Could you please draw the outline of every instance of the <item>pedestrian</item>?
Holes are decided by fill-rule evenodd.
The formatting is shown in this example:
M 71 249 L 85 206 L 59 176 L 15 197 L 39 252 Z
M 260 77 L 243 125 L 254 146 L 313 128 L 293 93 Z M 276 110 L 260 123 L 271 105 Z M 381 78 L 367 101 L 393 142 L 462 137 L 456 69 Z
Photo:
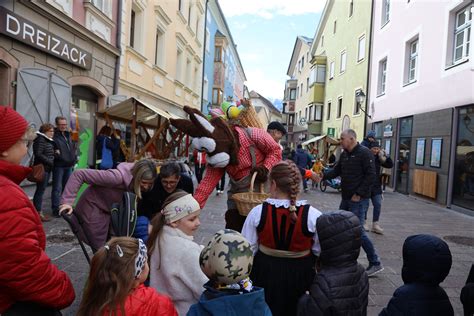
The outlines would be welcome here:
M 217 185 L 216 188 L 217 192 L 216 194 L 217 196 L 223 193 L 224 193 L 226 178 L 226 173 L 224 173 L 220 181 Z
M 287 133 L 286 129 L 285 128 L 282 123 L 276 121 L 272 121 L 267 127 L 267 131 L 272 137 L 275 141 L 276 143 L 280 144 L 280 142 L 280 141 Z M 283 151 L 283 147 L 280 145 L 280 146 Z
M 307 169 L 309 164 L 310 164 L 310 159 L 308 153 L 304 151 L 301 144 L 298 144 L 295 156 L 295 162 L 298 167 L 302 169 Z M 303 183 L 303 187 L 305 192 L 309 191 L 308 190 L 308 187 L 306 178 L 302 178 Z
M 51 220 L 42 210 L 43 195 L 48 184 L 54 165 L 54 142 L 53 138 L 54 134 L 54 126 L 48 122 L 40 126 L 37 136 L 33 143 L 33 154 L 34 160 L 33 165 L 43 164 L 44 170 L 44 176 L 41 182 L 36 183 L 36 188 L 33 199 L 33 203 L 40 216 L 41 220 L 44 222 Z
M 464 312 L 464 316 L 470 316 L 474 315 L 474 264 L 472 264 L 471 267 L 465 286 L 462 288 L 461 293 L 460 299 L 463 305 Z
M 380 144 L 376 141 L 369 143 L 369 148 L 374 156 L 375 172 L 376 174 L 371 191 L 371 199 L 373 206 L 373 219 L 372 224 L 371 231 L 383 235 L 383 230 L 380 226 L 379 222 L 382 205 L 383 195 L 381 179 L 380 174 L 381 167 L 389 169 L 393 167 L 393 162 L 391 158 L 386 155 L 385 151 L 380 149 Z M 367 232 L 369 230 L 369 226 L 367 222 L 364 224 L 364 228 Z M 367 220 L 367 214 L 365 219 Z
M 53 172 L 52 195 L 51 197 L 53 216 L 59 217 L 60 197 L 72 172 L 73 167 L 76 162 L 76 150 L 69 131 L 66 117 L 59 116 L 55 118 L 56 127 L 53 138 L 55 145 L 55 156 Z
M 100 130 L 96 138 L 96 164 L 100 170 L 105 170 L 113 168 L 116 164 L 114 161 L 114 151 L 115 153 L 119 144 L 115 138 L 116 137 L 112 138 L 112 129 L 108 126 L 103 126 Z
M 178 315 L 170 298 L 157 292 L 152 288 L 143 286 L 150 271 L 147 259 L 147 249 L 145 244 L 142 240 L 129 237 L 114 237 L 106 245 L 100 248 L 92 258 L 89 276 L 77 316 L 101 315 L 160 316 Z
M 448 316 L 455 315 L 448 296 L 444 290 L 438 285 L 443 282 L 448 275 L 452 264 L 452 257 L 449 247 L 446 242 L 436 236 L 421 234 L 409 236 L 405 241 L 403 245 L 403 258 L 402 277 L 404 285 L 396 289 L 386 308 L 385 307 L 379 315 L 383 316 L 398 315 L 438 316 Z
M 0 253 L 0 315 L 57 315 L 60 309 L 67 307 L 74 301 L 75 295 L 71 281 L 65 272 L 59 270 L 51 261 L 45 251 L 46 238 L 40 218 L 35 208 L 19 185 L 27 176 L 31 172 L 31 168 L 22 166 L 21 162 L 27 153 L 29 144 L 35 139 L 35 131 L 28 127 L 28 123 L 24 118 L 11 108 L 0 106 Z
M 382 167 L 380 171 L 380 180 L 382 184 L 382 193 L 384 193 L 386 189 L 386 184 L 389 182 L 391 174 L 391 169 Z
M 252 268 L 253 258 L 253 254 L 249 242 L 239 233 L 233 230 L 225 229 L 217 232 L 211 239 L 205 248 L 201 251 L 199 260 L 202 271 L 210 279 L 204 286 L 205 290 L 201 296 L 198 303 L 191 306 L 187 316 L 241 316 L 271 316 L 271 311 L 266 303 L 263 289 L 253 285 L 249 277 Z
M 315 163 L 313 165 L 312 169 L 313 173 L 317 174 L 318 175 L 322 174 L 324 167 L 324 166 L 321 159 L 317 159 Z M 312 180 L 312 184 L 313 188 L 317 188 L 319 181 L 320 180 L 314 181 L 316 180 Z
M 200 225 L 199 217 L 200 213 L 200 207 L 198 203 L 192 196 L 186 192 L 179 190 L 170 195 L 163 205 L 163 209 L 152 220 L 152 229 L 149 239 L 150 269 L 150 286 L 161 292 L 170 296 L 176 306 L 179 315 L 186 315 L 191 305 L 197 303 L 202 292 L 203 286 L 209 280 L 201 270 L 199 264 L 199 258 L 202 247 L 193 241 L 193 237 Z
M 362 247 L 366 253 L 369 265 L 366 271 L 369 277 L 384 270 L 374 247 L 363 226 L 365 221 L 365 216 L 369 206 L 369 200 L 371 196 L 371 191 L 375 178 L 375 170 L 374 157 L 369 149 L 360 145 L 357 141 L 357 136 L 354 130 L 348 129 L 341 133 L 341 145 L 344 150 L 341 154 L 340 158 L 334 167 L 324 174 L 323 181 L 332 179 L 341 176 L 341 182 L 342 198 L 339 209 L 350 211 L 356 215 L 360 221 L 362 233 Z
M 193 153 L 195 172 L 196 178 L 198 183 L 200 183 L 204 174 L 204 173 L 206 166 L 206 152 L 202 151 L 197 151 L 199 150 L 194 149 Z
M 88 186 L 78 199 L 74 210 L 81 218 L 83 225 L 90 234 L 87 238 L 94 253 L 106 243 L 109 234 L 110 218 L 110 212 L 112 204 L 121 202 L 124 192 L 132 192 L 137 195 L 138 199 L 142 199 L 142 193 L 151 189 L 157 176 L 156 166 L 153 160 L 143 159 L 133 163 L 122 163 L 117 166 L 117 169 L 99 170 L 89 169 L 79 169 L 74 172 L 67 183 L 61 200 L 60 213 L 65 212 L 70 214 L 73 210 L 72 206 L 77 197 L 79 191 L 83 184 L 88 184 Z
M 300 299 L 298 305 L 298 316 L 323 315 L 349 315 L 358 316 L 367 314 L 369 282 L 364 268 L 357 261 L 361 246 L 361 232 L 359 219 L 351 212 L 341 210 L 322 214 L 317 221 L 317 232 L 320 244 L 321 250 L 317 266 L 320 267 L 310 288 L 309 294 L 304 294 Z
M 375 138 L 376 134 L 375 130 L 369 130 L 365 138 L 363 140 L 361 144 L 363 146 L 368 148 L 371 142 L 375 142 L 376 140 Z
M 266 301 L 274 315 L 295 315 L 298 298 L 308 290 L 315 275 L 314 266 L 315 258 L 320 252 L 318 237 L 316 231 L 316 222 L 321 213 L 303 200 L 297 200 L 300 189 L 301 178 L 300 171 L 294 163 L 289 161 L 282 161 L 273 167 L 270 174 L 270 198 L 250 211 L 243 228 L 242 235 L 249 241 L 255 255 L 251 278 L 256 286 L 264 288 Z

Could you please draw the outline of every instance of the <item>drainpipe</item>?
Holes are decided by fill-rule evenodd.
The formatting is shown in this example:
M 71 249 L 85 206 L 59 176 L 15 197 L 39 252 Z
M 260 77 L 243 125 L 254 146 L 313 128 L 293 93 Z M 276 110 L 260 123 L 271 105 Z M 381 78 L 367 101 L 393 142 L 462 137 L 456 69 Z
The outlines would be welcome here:
M 201 86 L 201 112 L 205 113 L 204 108 L 204 85 L 205 69 L 206 51 L 207 31 L 206 32 L 207 25 L 207 16 L 208 4 L 209 0 L 206 0 L 205 7 L 205 18 L 204 33 L 203 52 L 203 66 Z
M 363 136 L 364 138 L 367 133 L 367 120 L 370 101 L 370 81 L 371 67 L 372 45 L 373 29 L 374 9 L 374 0 L 372 0 L 371 7 L 371 20 L 370 25 L 369 40 L 368 45 L 369 43 L 369 53 L 367 61 L 368 63 L 367 73 L 367 77 L 366 90 L 367 90 L 366 97 L 366 112 L 364 116 L 364 131 Z
M 117 23 L 116 44 L 116 46 L 120 52 L 120 54 L 122 53 L 121 44 L 122 19 L 122 8 L 123 2 L 122 0 L 118 0 L 118 4 Z M 116 57 L 114 75 L 113 95 L 118 93 L 119 78 L 120 68 L 120 61 L 121 55 L 120 55 Z

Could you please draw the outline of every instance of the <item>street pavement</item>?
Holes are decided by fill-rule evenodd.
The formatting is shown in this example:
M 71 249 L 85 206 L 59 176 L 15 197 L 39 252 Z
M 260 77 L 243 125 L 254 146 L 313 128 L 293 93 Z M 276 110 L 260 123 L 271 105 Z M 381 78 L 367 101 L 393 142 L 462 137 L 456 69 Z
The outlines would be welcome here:
M 449 210 L 432 203 L 392 192 L 385 192 L 380 222 L 385 231 L 383 235 L 369 234 L 386 269 L 370 279 L 368 315 L 378 315 L 382 308 L 386 306 L 396 288 L 403 284 L 401 277 L 402 259 L 402 246 L 406 237 L 415 234 L 433 234 L 445 240 L 449 246 L 454 259 L 449 275 L 441 285 L 447 293 L 455 310 L 455 315 L 463 315 L 462 306 L 459 299 L 461 290 L 466 280 L 471 265 L 474 261 L 474 217 Z M 46 252 L 57 266 L 68 273 L 74 285 L 76 292 L 76 299 L 73 305 L 63 311 L 63 315 L 75 315 L 81 299 L 83 289 L 88 273 L 88 265 L 79 245 L 64 220 L 55 218 L 51 222 L 43 223 L 47 236 L 47 247 Z M 215 190 L 201 213 L 201 227 L 195 238 L 196 243 L 203 244 L 216 232 L 224 227 L 224 215 L 226 208 L 226 194 L 216 196 Z M 301 198 L 306 199 L 315 207 L 324 212 L 338 209 L 340 194 L 330 188 L 323 194 L 318 188 L 302 194 Z M 50 187 L 45 194 L 44 209 L 46 213 L 50 213 Z M 359 260 L 365 267 L 368 263 L 365 254 L 362 249 Z M 34 187 L 28 187 L 24 189 L 31 198 L 34 192 Z M 372 212 L 370 208 L 368 217 L 371 222 Z

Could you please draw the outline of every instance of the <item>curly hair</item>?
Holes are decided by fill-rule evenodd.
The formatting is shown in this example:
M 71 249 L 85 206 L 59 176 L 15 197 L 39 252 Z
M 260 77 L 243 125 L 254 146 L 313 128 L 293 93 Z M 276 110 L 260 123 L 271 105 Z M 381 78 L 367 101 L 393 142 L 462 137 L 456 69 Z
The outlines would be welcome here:
M 302 180 L 300 171 L 294 162 L 286 160 L 280 162 L 273 167 L 270 174 L 270 179 L 275 182 L 278 189 L 282 192 L 287 193 L 290 201 L 290 219 L 294 224 L 297 220 L 296 205 L 295 206 L 297 197 L 300 192 L 300 184 Z

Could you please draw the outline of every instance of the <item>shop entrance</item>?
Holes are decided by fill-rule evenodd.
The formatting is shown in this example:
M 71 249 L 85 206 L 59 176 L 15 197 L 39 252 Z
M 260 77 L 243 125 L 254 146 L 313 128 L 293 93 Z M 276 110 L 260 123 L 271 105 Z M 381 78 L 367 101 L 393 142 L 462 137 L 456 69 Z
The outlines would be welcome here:
M 409 193 L 408 185 L 409 187 L 409 177 L 411 146 L 413 117 L 409 117 L 400 119 L 399 134 L 398 159 L 396 166 L 397 181 L 396 182 L 396 191 L 405 194 Z

